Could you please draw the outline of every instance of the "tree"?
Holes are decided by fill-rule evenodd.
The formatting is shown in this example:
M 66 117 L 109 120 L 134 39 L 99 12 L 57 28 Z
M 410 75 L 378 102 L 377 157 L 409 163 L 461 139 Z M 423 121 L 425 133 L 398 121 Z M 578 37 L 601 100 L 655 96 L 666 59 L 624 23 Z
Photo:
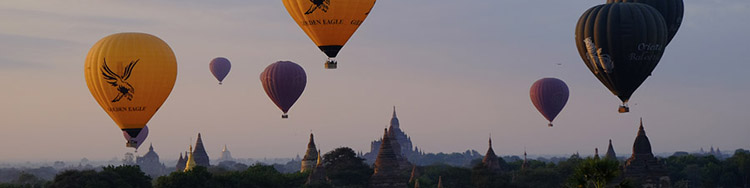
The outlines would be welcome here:
M 573 187 L 588 187 L 603 188 L 610 182 L 619 175 L 619 162 L 617 161 L 605 159 L 598 159 L 588 158 L 581 162 L 569 179 L 569 185 Z
M 81 187 L 85 188 L 92 187 L 114 187 L 119 188 L 142 187 L 151 187 L 151 178 L 145 175 L 138 166 L 125 165 L 116 167 L 112 166 L 104 167 L 100 173 L 93 170 L 85 170 L 81 171 L 75 170 L 71 170 L 65 171 L 55 176 L 54 180 L 50 183 L 49 187 L 54 188 Z
M 323 163 L 327 176 L 330 180 L 333 186 L 357 186 L 366 187 L 370 176 L 372 175 L 373 171 L 364 161 L 365 159 L 356 156 L 356 153 L 351 148 L 345 147 L 341 147 L 333 150 L 333 151 L 326 153 L 323 157 Z

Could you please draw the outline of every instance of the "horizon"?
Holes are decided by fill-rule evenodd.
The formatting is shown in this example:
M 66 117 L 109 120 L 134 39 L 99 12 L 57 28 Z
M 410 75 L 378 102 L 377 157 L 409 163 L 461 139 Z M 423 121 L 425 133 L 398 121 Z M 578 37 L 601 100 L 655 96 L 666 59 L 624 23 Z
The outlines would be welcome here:
M 585 10 L 606 1 L 498 1 L 460 2 L 441 0 L 428 4 L 416 2 L 380 1 L 338 55 L 338 70 L 325 70 L 322 65 L 326 58 L 287 13 L 281 1 L 252 2 L 233 0 L 217 3 L 196 0 L 134 3 L 80 0 L 72 2 L 44 2 L 10 1 L 0 2 L 0 88 L 0 126 L 0 152 L 0 164 L 12 161 L 106 159 L 134 151 L 127 148 L 120 129 L 95 101 L 87 88 L 83 72 L 87 51 L 101 38 L 115 33 L 136 31 L 153 34 L 168 43 L 177 57 L 178 72 L 175 86 L 164 104 L 148 123 L 150 131 L 145 143 L 153 143 L 157 152 L 164 159 L 176 158 L 202 133 L 208 154 L 217 154 L 225 143 L 234 157 L 279 158 L 304 153 L 310 132 L 314 133 L 319 150 L 326 151 L 345 146 L 364 153 L 369 151 L 371 141 L 379 139 L 391 116 L 391 107 L 395 105 L 402 128 L 419 148 L 430 153 L 448 153 L 475 150 L 482 154 L 487 150 L 487 138 L 491 133 L 495 152 L 503 156 L 514 153 L 557 154 L 570 153 L 593 154 L 594 148 L 607 148 L 607 140 L 612 139 L 615 153 L 630 153 L 641 117 L 655 154 L 694 150 L 715 146 L 726 152 L 750 148 L 749 101 L 744 99 L 750 92 L 750 83 L 746 78 L 750 65 L 743 62 L 750 39 L 746 34 L 750 29 L 750 1 L 686 2 L 683 23 L 650 77 L 632 95 L 629 114 L 616 113 L 620 101 L 590 73 L 576 51 L 574 32 L 576 22 Z M 289 112 L 289 119 L 279 119 L 281 113 L 265 94 L 257 76 L 266 66 L 279 60 L 290 60 L 305 68 L 308 78 L 306 90 Z M 570 98 L 551 129 L 529 100 L 529 88 L 535 80 L 554 76 L 565 81 L 570 89 Z M 232 70 L 220 86 L 210 73 L 207 65 L 214 57 L 227 57 L 232 64 Z M 143 145 L 138 151 L 149 149 Z

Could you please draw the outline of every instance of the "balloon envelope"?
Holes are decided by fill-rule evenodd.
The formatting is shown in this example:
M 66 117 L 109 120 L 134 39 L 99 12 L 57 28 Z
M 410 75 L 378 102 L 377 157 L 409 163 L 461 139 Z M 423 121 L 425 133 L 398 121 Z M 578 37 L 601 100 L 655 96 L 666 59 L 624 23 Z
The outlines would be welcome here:
M 85 60 L 85 77 L 88 88 L 95 99 L 103 109 L 123 131 L 127 132 L 132 137 L 136 137 L 140 131 L 153 116 L 170 94 L 176 80 L 177 68 L 176 59 L 171 49 L 164 41 L 153 35 L 142 33 L 119 33 L 105 37 L 97 42 L 90 50 Z
M 667 45 L 673 39 L 681 25 L 683 17 L 684 11 L 684 5 L 683 0 L 607 0 L 607 3 L 626 2 L 641 3 L 646 4 L 653 7 L 658 10 L 664 19 L 666 24 L 669 36 L 668 35 Z
M 278 61 L 268 66 L 260 75 L 260 79 L 266 93 L 270 98 L 284 114 L 281 118 L 286 118 L 289 110 L 302 94 L 306 85 L 306 74 L 303 68 L 297 64 L 290 61 Z
M 346 0 L 342 1 L 336 0 L 282 0 L 288 12 L 295 21 L 316 45 L 330 58 L 336 57 L 340 50 L 363 22 L 369 14 L 375 3 L 375 0 Z
M 219 82 L 220 85 L 224 79 L 228 74 L 231 68 L 231 64 L 230 64 L 229 60 L 223 57 L 217 57 L 212 60 L 209 65 L 210 71 Z
M 530 97 L 532 102 L 538 111 L 550 122 L 549 126 L 551 127 L 553 123 L 551 123 L 564 107 L 567 102 L 569 95 L 569 90 L 567 86 L 563 81 L 556 78 L 543 78 L 533 83 L 530 90 Z
M 628 101 L 633 93 L 653 71 L 662 56 L 668 37 L 666 26 L 664 20 L 658 11 L 652 7 L 641 3 L 612 3 L 593 7 L 587 10 L 580 18 L 577 24 L 575 34 L 576 45 L 580 56 L 592 73 L 614 94 L 624 103 Z
M 127 131 L 123 131 L 123 135 L 127 142 L 126 146 L 129 147 L 131 147 L 137 149 L 143 144 L 149 133 L 148 126 L 144 126 L 144 128 L 140 131 L 136 137 L 133 137 L 128 134 Z

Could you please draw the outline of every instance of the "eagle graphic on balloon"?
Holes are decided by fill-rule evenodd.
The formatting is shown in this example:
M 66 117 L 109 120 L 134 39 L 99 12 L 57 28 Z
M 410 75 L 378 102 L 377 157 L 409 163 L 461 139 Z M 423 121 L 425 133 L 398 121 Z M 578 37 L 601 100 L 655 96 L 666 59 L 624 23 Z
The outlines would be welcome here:
M 312 13 L 319 8 L 324 12 L 327 12 L 328 8 L 328 7 L 330 4 L 330 0 L 311 0 L 309 1 L 313 4 L 310 7 L 304 14 L 310 14 Z
M 123 75 L 119 75 L 111 70 L 108 66 L 104 58 L 104 63 L 102 67 L 102 74 L 104 78 L 110 84 L 114 87 L 120 92 L 111 102 L 119 102 L 124 96 L 128 101 L 132 100 L 133 96 L 134 90 L 133 86 L 126 81 L 130 78 L 134 66 L 138 63 L 139 59 L 131 62 L 126 66 Z

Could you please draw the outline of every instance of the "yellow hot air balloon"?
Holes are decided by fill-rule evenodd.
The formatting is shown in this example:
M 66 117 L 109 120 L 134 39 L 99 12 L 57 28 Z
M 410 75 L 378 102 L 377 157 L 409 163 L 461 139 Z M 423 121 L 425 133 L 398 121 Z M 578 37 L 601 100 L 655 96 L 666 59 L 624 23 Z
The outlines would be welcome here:
M 375 0 L 282 0 L 288 12 L 297 23 L 313 41 L 329 58 L 325 65 L 329 69 L 336 69 L 337 65 L 335 58 L 340 50 L 352 35 L 363 22 L 375 4 Z
M 153 35 L 142 33 L 118 33 L 107 36 L 100 40 L 90 49 L 85 62 L 85 78 L 89 89 L 94 98 L 122 130 L 128 133 L 132 138 L 136 137 L 141 130 L 161 106 L 171 92 L 176 80 L 177 68 L 176 58 L 172 50 L 164 41 Z M 127 146 L 136 146 L 135 140 L 129 140 Z

